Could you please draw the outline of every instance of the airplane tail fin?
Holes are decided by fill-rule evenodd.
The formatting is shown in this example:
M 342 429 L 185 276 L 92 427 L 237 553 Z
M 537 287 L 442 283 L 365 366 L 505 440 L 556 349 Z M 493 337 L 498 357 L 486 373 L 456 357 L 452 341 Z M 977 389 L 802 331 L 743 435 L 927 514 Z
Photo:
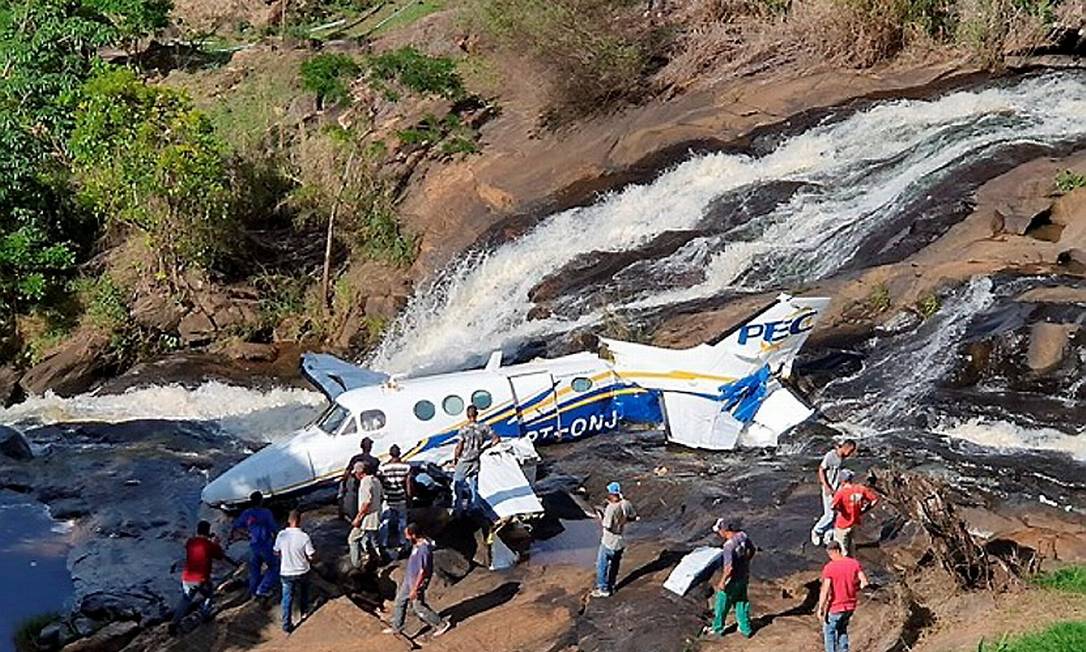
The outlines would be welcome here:
M 767 364 L 771 371 L 785 377 L 790 376 L 792 361 L 806 340 L 817 321 L 830 304 L 830 298 L 798 298 L 785 294 L 780 294 L 777 302 L 726 334 L 721 341 L 713 345 L 713 350 L 722 354 L 731 354 L 749 362 Z

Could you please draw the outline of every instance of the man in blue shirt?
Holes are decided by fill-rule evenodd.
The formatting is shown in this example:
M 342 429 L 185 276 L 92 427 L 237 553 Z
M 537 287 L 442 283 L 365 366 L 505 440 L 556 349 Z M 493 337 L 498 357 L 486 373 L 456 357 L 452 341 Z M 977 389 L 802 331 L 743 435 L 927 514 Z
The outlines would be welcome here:
M 278 527 L 271 511 L 263 506 L 263 495 L 258 491 L 250 495 L 250 507 L 245 510 L 235 519 L 229 541 L 243 538 L 243 532 L 247 532 L 250 543 L 251 556 L 249 563 L 249 593 L 258 598 L 265 598 L 271 595 L 273 588 L 278 580 L 279 570 L 279 562 L 273 550 Z
M 404 579 L 399 588 L 394 604 L 394 609 L 390 628 L 385 629 L 384 633 L 399 635 L 403 633 L 407 608 L 409 603 L 419 618 L 434 629 L 433 637 L 441 636 L 451 628 L 451 622 L 442 620 L 440 616 L 429 607 L 425 600 L 425 592 L 433 572 L 432 542 L 422 535 L 419 527 L 413 523 L 405 528 L 404 534 L 413 547 L 407 566 Z

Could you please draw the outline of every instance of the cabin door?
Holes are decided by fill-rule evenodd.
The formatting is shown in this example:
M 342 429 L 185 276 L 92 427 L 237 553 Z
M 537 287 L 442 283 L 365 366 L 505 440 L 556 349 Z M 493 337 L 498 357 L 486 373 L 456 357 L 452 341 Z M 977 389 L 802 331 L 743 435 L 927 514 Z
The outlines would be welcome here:
M 552 376 L 547 371 L 509 377 L 512 388 L 521 434 L 529 436 L 533 441 L 555 441 L 559 439 L 560 420 L 557 408 L 555 386 Z

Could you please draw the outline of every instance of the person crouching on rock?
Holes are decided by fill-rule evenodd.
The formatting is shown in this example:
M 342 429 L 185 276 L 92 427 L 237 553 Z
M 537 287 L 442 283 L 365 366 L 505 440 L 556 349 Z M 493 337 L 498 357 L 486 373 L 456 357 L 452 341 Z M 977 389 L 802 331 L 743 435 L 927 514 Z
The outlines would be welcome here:
M 750 617 L 750 604 L 748 594 L 751 561 L 757 549 L 738 523 L 717 519 L 712 531 L 724 540 L 723 551 L 723 569 L 721 577 L 715 587 L 714 618 L 710 633 L 721 637 L 724 632 L 724 623 L 728 613 L 734 605 L 738 631 L 745 637 L 750 637 L 753 633 Z
M 622 496 L 620 483 L 612 481 L 607 487 L 608 495 L 608 503 L 601 518 L 602 536 L 597 558 L 597 566 L 596 589 L 591 593 L 591 597 L 610 597 L 614 591 L 621 560 L 625 547 L 623 532 L 627 522 L 638 520 L 633 504 Z
M 860 525 L 862 516 L 878 502 L 878 495 L 871 489 L 865 485 L 854 482 L 854 473 L 844 468 L 841 472 L 841 484 L 833 499 L 832 506 L 836 515 L 834 523 L 834 538 L 841 546 L 842 554 L 851 557 L 855 556 L 854 532 Z
M 418 617 L 434 629 L 433 637 L 437 637 L 447 632 L 452 626 L 450 621 L 444 620 L 426 603 L 425 593 L 433 572 L 432 542 L 421 533 L 420 527 L 411 522 L 404 530 L 404 536 L 413 547 L 407 563 L 405 575 L 395 598 L 391 626 L 382 631 L 387 634 L 402 635 L 409 604 Z
M 168 630 L 171 635 L 176 635 L 181 621 L 187 614 L 192 604 L 199 596 L 204 597 L 200 607 L 202 618 L 206 621 L 212 617 L 214 586 L 211 578 L 212 574 L 213 561 L 219 559 L 224 560 L 236 567 L 241 564 L 226 555 L 211 531 L 210 522 L 201 520 L 196 527 L 196 535 L 188 540 L 185 545 L 186 555 L 185 563 L 182 573 L 182 595 L 176 607 Z
M 356 570 L 362 566 L 362 552 L 366 553 L 368 561 L 380 559 L 381 553 L 378 538 L 380 522 L 380 512 L 383 499 L 383 488 L 375 475 L 377 467 L 371 462 L 357 462 L 353 470 L 358 480 L 358 496 L 357 511 L 352 522 L 352 528 L 348 536 L 348 545 L 351 564 Z
M 821 578 L 821 587 L 817 613 L 823 625 L 823 632 L 825 652 L 849 652 L 848 625 L 857 605 L 858 590 L 868 587 L 869 582 L 859 562 L 853 558 L 845 557 L 841 546 L 836 540 L 826 544 L 826 550 L 830 560 L 823 568 Z
M 281 623 L 283 631 L 289 634 L 294 630 L 292 615 L 294 601 L 297 597 L 300 612 L 304 618 L 308 609 L 308 574 L 316 552 L 309 535 L 301 529 L 301 512 L 293 509 L 288 516 L 288 526 L 278 533 L 274 546 L 274 553 L 280 557 L 280 576 L 282 591 L 281 600 L 282 614 Z
M 250 495 L 250 507 L 243 511 L 234 522 L 229 541 L 244 538 L 246 532 L 250 542 L 249 579 L 249 593 L 259 599 L 265 599 L 270 596 L 278 579 L 279 563 L 273 551 L 273 546 L 278 527 L 272 512 L 263 505 L 263 495 L 257 490 Z

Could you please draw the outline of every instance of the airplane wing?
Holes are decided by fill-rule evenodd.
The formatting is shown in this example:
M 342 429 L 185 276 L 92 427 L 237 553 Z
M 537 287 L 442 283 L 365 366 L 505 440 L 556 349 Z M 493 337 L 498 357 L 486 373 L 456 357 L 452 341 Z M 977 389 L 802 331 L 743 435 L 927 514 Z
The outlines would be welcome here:
M 331 400 L 346 391 L 361 387 L 381 384 L 389 379 L 389 375 L 362 368 L 329 354 L 315 353 L 306 353 L 302 356 L 301 371 L 311 383 Z
M 499 518 L 538 513 L 543 513 L 543 506 L 532 489 L 528 479 L 521 467 L 521 460 L 528 454 L 535 455 L 534 447 L 525 439 L 505 442 L 485 452 L 481 459 L 478 487 L 479 495 L 491 508 Z

